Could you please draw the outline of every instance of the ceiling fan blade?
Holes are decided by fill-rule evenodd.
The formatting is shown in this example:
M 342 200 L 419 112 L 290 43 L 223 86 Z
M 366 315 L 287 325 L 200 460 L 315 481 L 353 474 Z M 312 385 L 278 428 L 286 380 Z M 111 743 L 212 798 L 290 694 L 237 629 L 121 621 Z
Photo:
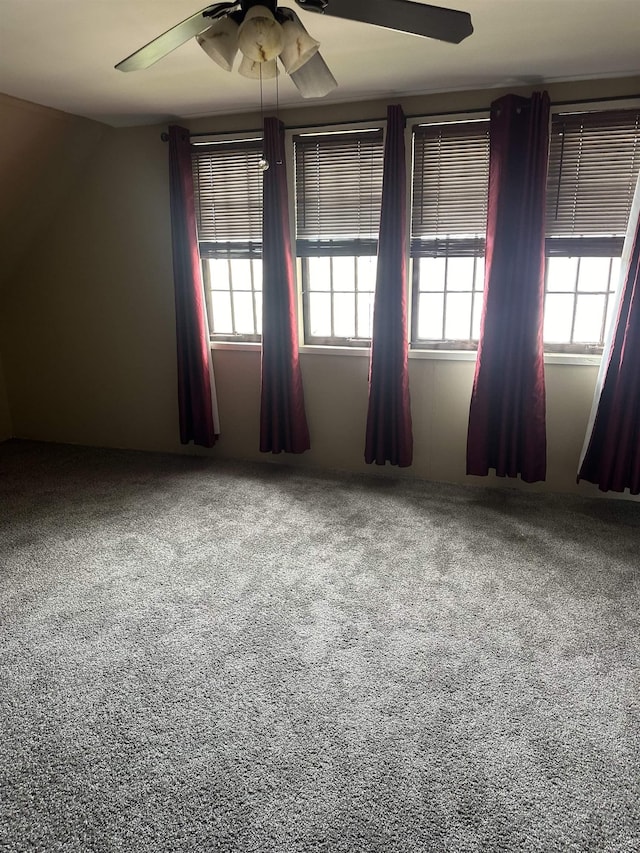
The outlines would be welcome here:
M 132 71 L 139 70 L 149 67 L 187 41 L 210 27 L 213 20 L 221 16 L 240 4 L 236 2 L 210 5 L 176 25 L 141 48 L 117 64 L 115 68 L 121 71 Z
M 298 70 L 289 75 L 298 89 L 303 98 L 322 98 L 338 86 L 337 82 L 319 52 L 316 52 L 313 57 L 309 60 Z
M 296 0 L 297 4 L 303 9 L 331 16 L 370 24 L 453 43 L 459 43 L 473 32 L 473 28 L 470 15 L 466 12 L 404 0 L 325 0 Z

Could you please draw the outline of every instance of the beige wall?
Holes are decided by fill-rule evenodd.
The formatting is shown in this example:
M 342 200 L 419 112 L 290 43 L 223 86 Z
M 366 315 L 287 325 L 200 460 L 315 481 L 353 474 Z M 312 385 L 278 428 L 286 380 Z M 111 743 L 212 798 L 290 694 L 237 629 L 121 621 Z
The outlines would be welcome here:
M 46 266 L 46 255 L 42 248 L 48 240 L 52 223 L 81 178 L 83 170 L 94 144 L 107 128 L 99 124 L 0 94 L 0 228 L 0 442 L 13 434 L 6 382 L 3 354 L 8 345 L 2 330 L 11 329 L 16 316 L 7 314 L 7 292 L 15 283 L 16 271 L 25 258 L 38 256 L 42 266 Z M 11 350 L 34 343 L 31 334 L 22 341 L 13 340 Z M 35 284 L 23 279 L 26 288 Z
M 175 349 L 166 156 L 168 152 L 155 127 L 107 132 L 93 149 L 90 166 L 65 208 L 44 237 L 40 251 L 25 259 L 5 295 L 5 367 L 15 435 L 19 437 L 95 445 L 153 449 L 177 449 L 175 418 Z
M 410 468 L 402 470 L 365 465 L 363 459 L 367 404 L 368 359 L 364 357 L 303 353 L 301 357 L 307 414 L 310 427 L 312 450 L 300 457 L 286 457 L 287 464 L 306 464 L 361 471 L 385 472 L 441 481 L 515 486 L 521 484 L 494 478 L 467 477 L 465 473 L 466 434 L 474 367 L 473 361 L 410 358 L 410 381 L 414 438 L 414 462 Z M 593 396 L 597 366 L 548 364 L 546 368 L 547 397 L 548 473 L 547 483 L 523 486 L 537 490 L 576 491 L 575 477 Z M 222 433 L 216 452 L 230 456 L 266 458 L 258 452 L 260 353 L 215 350 L 214 360 Z M 588 485 L 582 484 L 579 491 L 594 493 Z
M 62 207 L 80 179 L 93 147 L 107 129 L 104 125 L 0 94 L 0 206 L 0 287 L 10 280 L 25 254 L 36 253 L 42 255 L 42 245 L 46 242 L 52 218 L 58 216 Z
M 13 433 L 7 392 L 2 358 L 0 354 L 0 442 L 4 441 L 12 437 Z
M 180 446 L 178 437 L 174 322 L 166 145 L 160 141 L 160 127 L 107 130 L 92 144 L 87 168 L 39 242 L 14 271 L 0 313 L 0 336 L 15 436 L 34 439 L 175 452 L 201 452 Z M 362 463 L 367 396 L 367 358 L 363 356 L 305 353 L 301 357 L 313 450 L 301 457 L 275 456 L 277 462 L 393 473 L 397 470 L 373 468 Z M 466 478 L 464 471 L 466 430 L 474 362 L 411 358 L 410 369 L 416 464 L 401 474 L 445 481 L 506 485 L 494 478 Z M 547 365 L 549 480 L 532 488 L 575 491 L 575 473 L 598 369 L 593 366 Z M 266 458 L 257 452 L 260 352 L 215 349 L 214 358 L 223 436 L 211 454 L 247 458 Z M 314 106 L 281 115 L 287 125 L 384 115 L 384 103 L 324 107 Z M 500 91 L 405 99 L 405 112 L 415 114 L 486 106 Z M 640 92 L 640 78 L 549 87 L 553 99 L 599 97 Z M 260 119 L 253 114 L 190 122 L 191 130 L 256 128 Z M 592 495 L 595 490 L 583 484 L 579 490 Z

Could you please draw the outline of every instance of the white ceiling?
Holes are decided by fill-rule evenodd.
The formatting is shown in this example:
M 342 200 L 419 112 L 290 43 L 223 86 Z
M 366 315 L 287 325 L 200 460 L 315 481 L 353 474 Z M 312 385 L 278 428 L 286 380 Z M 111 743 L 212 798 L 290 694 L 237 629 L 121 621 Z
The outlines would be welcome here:
M 441 91 L 523 85 L 563 80 L 640 74 L 640 3 L 636 0 L 452 0 L 450 6 L 471 12 L 475 32 L 458 46 L 305 12 L 291 0 L 282 0 L 281 5 L 293 7 L 311 34 L 321 42 L 321 52 L 340 86 L 322 102 L 343 102 Z M 147 70 L 125 73 L 114 70 L 115 64 L 170 27 L 211 3 L 206 0 L 0 0 L 0 93 L 119 126 L 155 123 L 170 119 L 255 110 L 259 103 L 259 84 L 221 69 L 191 40 Z M 287 76 L 279 78 L 280 106 L 306 105 Z M 275 102 L 275 83 L 269 80 L 265 84 L 265 103 Z

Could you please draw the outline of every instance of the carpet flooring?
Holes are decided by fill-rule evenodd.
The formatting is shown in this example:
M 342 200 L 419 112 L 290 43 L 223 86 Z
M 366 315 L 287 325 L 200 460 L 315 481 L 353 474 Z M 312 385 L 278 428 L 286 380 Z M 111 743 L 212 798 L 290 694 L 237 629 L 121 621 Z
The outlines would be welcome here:
M 4 853 L 218 852 L 229 853 L 512 853 L 637 853 L 640 849 L 640 504 L 327 472 L 264 463 L 255 464 L 12 441 L 0 446 L 0 850 Z

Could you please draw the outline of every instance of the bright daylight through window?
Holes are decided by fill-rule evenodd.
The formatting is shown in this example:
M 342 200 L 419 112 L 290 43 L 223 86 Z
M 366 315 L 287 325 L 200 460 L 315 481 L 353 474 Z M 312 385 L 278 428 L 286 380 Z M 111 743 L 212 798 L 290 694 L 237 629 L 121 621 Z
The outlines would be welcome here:
M 544 342 L 546 351 L 601 352 L 620 272 L 620 258 L 640 161 L 640 110 L 618 110 L 554 114 L 552 124 L 547 191 Z M 375 129 L 305 133 L 294 136 L 294 159 L 290 167 L 295 194 L 296 249 L 303 308 L 304 343 L 334 346 L 368 346 L 371 336 L 383 170 L 383 130 Z M 475 349 L 479 338 L 483 296 L 489 162 L 489 120 L 484 118 L 416 125 L 414 129 L 411 180 L 411 346 L 415 349 Z M 261 140 L 251 139 L 194 145 L 193 164 L 199 240 L 211 335 L 214 340 L 260 341 L 262 293 L 261 247 L 262 203 Z

